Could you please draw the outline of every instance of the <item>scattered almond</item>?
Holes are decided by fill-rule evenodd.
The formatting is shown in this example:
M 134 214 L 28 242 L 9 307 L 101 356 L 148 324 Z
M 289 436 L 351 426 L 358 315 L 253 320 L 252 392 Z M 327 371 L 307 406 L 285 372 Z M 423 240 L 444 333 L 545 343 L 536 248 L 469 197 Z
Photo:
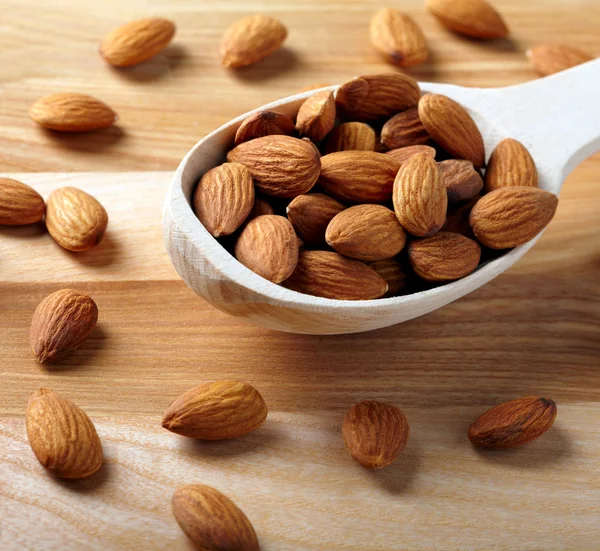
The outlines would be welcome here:
M 499 13 L 486 0 L 426 0 L 426 7 L 444 26 L 453 31 L 471 37 L 482 39 L 506 38 L 509 33 L 507 26 Z
M 0 178 L 0 225 L 20 226 L 39 222 L 43 218 L 46 208 L 46 206 L 42 196 L 29 186 L 19 181 L 9 178 Z
M 300 135 L 307 137 L 315 143 L 321 142 L 333 128 L 335 124 L 336 110 L 333 92 L 329 91 L 321 91 L 306 99 L 299 109 L 296 124 L 296 129 Z
M 325 244 L 325 233 L 328 225 L 332 218 L 345 209 L 344 205 L 333 198 L 321 193 L 300 195 L 291 201 L 287 208 L 287 215 L 298 236 L 303 240 L 305 244 L 312 246 L 320 246 Z
M 400 262 L 393 258 L 378 260 L 367 264 L 380 275 L 385 280 L 388 285 L 388 290 L 384 297 L 385 298 L 395 296 L 405 289 L 409 282 L 408 275 Z
M 503 187 L 516 186 L 521 186 L 538 187 L 538 177 L 536 165 L 528 151 L 521 143 L 516 140 L 508 138 L 500 142 L 495 149 L 490 157 L 485 176 L 485 188 L 486 192 Z
M 386 154 L 391 156 L 402 165 L 411 157 L 419 153 L 425 153 L 435 159 L 436 155 L 436 151 L 433 147 L 422 145 L 415 145 L 413 146 L 408 146 L 392 150 L 387 152 Z
M 453 159 L 440 162 L 439 166 L 443 181 L 447 191 L 449 203 L 455 203 L 471 199 L 479 194 L 483 187 L 483 181 L 480 174 L 475 170 L 471 161 Z
M 235 141 L 235 145 L 254 139 L 270 135 L 292 135 L 294 132 L 294 124 L 290 117 L 284 114 L 274 111 L 266 110 L 254 114 L 244 120 L 236 132 Z
M 376 142 L 376 138 L 375 131 L 368 124 L 357 122 L 346 122 L 333 129 L 327 138 L 325 150 L 328 153 L 351 150 L 370 151 L 374 151 Z
M 383 126 L 381 133 L 381 141 L 384 146 L 391 150 L 412 146 L 426 144 L 431 138 L 419 118 L 418 109 L 415 107 L 399 113 L 387 121 Z
M 569 45 L 561 44 L 541 44 L 528 51 L 527 54 L 533 67 L 540 75 L 545 76 L 553 74 L 593 60 L 594 56 L 583 50 Z

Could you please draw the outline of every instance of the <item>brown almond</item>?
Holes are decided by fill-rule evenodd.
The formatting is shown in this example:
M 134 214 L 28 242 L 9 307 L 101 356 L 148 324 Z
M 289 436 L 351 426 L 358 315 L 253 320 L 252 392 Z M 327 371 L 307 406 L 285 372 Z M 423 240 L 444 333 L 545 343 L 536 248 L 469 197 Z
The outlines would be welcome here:
M 536 166 L 530 154 L 523 144 L 516 140 L 508 138 L 503 140 L 497 145 L 492 154 L 489 161 L 485 176 L 485 191 L 488 192 L 502 187 L 519 186 L 538 187 L 538 175 Z
M 340 113 L 349 119 L 362 122 L 375 121 L 391 117 L 401 111 L 417 106 L 420 96 L 420 89 L 416 80 L 409 76 L 402 73 L 384 73 L 386 74 L 370 75 L 357 77 L 341 86 L 337 91 L 336 104 Z
M 544 76 L 556 73 L 587 62 L 595 59 L 590 53 L 578 48 L 564 44 L 541 44 L 528 51 L 527 54 L 535 71 Z
M 279 283 L 288 278 L 294 270 L 298 261 L 298 248 L 297 237 L 291 224 L 285 217 L 276 215 L 265 215 L 252 219 L 243 229 L 235 245 L 235 257 L 244 265 L 259 275 L 275 283 Z
M 485 0 L 426 0 L 426 7 L 444 26 L 453 31 L 471 37 L 482 39 L 488 39 L 505 38 L 510 33 L 501 15 Z
M 328 225 L 332 218 L 345 209 L 344 205 L 333 198 L 321 193 L 308 194 L 301 195 L 292 200 L 287 208 L 287 216 L 299 237 L 309 246 L 320 246 L 325 244 L 325 233 Z
M 87 414 L 70 400 L 42 387 L 29 397 L 26 412 L 26 426 L 29 443 L 38 461 L 55 476 L 68 479 L 78 479 L 93 475 L 103 464 L 103 454 L 101 442 L 94 426 Z
M 375 131 L 368 124 L 357 122 L 346 122 L 333 129 L 327 138 L 325 150 L 328 153 L 351 150 L 368 151 L 374 151 L 376 142 L 376 138 Z
M 213 236 L 218 237 L 232 234 L 240 227 L 251 211 L 254 204 L 254 186 L 250 172 L 245 166 L 239 163 L 225 163 L 210 170 L 203 175 L 194 192 L 193 199 L 194 210 L 200 221 Z
M 431 138 L 419 118 L 418 109 L 415 107 L 399 113 L 387 121 L 383 126 L 381 133 L 381 141 L 384 146 L 391 150 L 410 146 L 426 144 Z
M 442 231 L 457 233 L 470 238 L 475 238 L 474 234 L 470 225 L 469 218 L 471 210 L 480 198 L 480 196 L 476 196 L 468 202 L 459 204 L 449 205 L 445 224 Z
M 388 290 L 384 297 L 385 298 L 395 296 L 407 287 L 409 280 L 408 275 L 402 264 L 397 259 L 389 258 L 368 263 L 369 267 L 376 271 L 386 282 L 388 285 Z
M 425 153 L 420 153 L 409 158 L 401 167 L 395 180 L 393 190 L 393 201 L 395 213 L 403 228 L 411 234 L 416 236 L 425 237 L 432 235 L 440 229 L 445 222 L 448 199 L 446 190 L 437 164 L 431 156 Z
M 265 110 L 254 114 L 244 120 L 236 132 L 235 141 L 235 145 L 254 139 L 270 135 L 292 135 L 295 128 L 292 119 L 287 115 L 274 111 Z
M 435 159 L 436 155 L 436 151 L 433 147 L 422 145 L 413 145 L 391 150 L 386 153 L 387 155 L 391 156 L 400 163 L 400 165 L 404 164 L 410 157 L 419 153 L 425 153 Z
M 263 215 L 270 215 L 275 214 L 273 206 L 267 201 L 261 198 L 255 197 L 254 205 L 246 219 L 246 222 Z
M 202 551 L 259 551 L 259 544 L 253 527 L 246 515 L 226 496 L 212 487 L 200 484 L 189 484 L 176 489 L 172 499 L 172 510 L 177 523 L 189 539 Z
M 311 295 L 327 298 L 342 300 L 368 300 L 382 297 L 387 291 L 387 285 L 383 278 L 367 265 L 359 261 L 347 258 L 335 252 L 310 250 L 300 252 L 298 264 L 292 276 L 282 284 L 292 290 Z
M 412 241 L 409 245 L 408 250 L 409 261 L 416 274 L 424 280 L 432 282 L 444 282 L 457 280 L 470 274 L 477 268 L 481 255 L 481 248 L 476 242 L 460 234 L 447 232 L 440 232 L 426 239 Z
M 487 448 L 508 448 L 522 445 L 528 443 L 537 438 L 550 429 L 557 415 L 557 408 L 555 402 L 549 399 L 530 396 L 510 401 L 494 407 L 483 414 L 469 427 L 468 438 L 476 446 Z
M 102 240 L 108 224 L 108 216 L 103 206 L 93 197 L 80 189 L 72 187 L 65 187 L 54 190 L 47 199 L 46 226 L 51 236 L 59 245 L 68 250 L 76 252 L 86 251 L 98 245 Z
M 320 158 L 319 153 L 315 146 L 309 141 L 281 135 L 270 135 L 242 143 L 228 153 L 227 158 L 228 162 L 238 162 L 244 165 L 249 169 L 257 189 L 268 195 L 277 197 L 292 198 L 310 190 L 319 177 L 320 169 Z
M 244 67 L 256 62 L 270 55 L 280 49 L 287 36 L 287 29 L 280 21 L 272 17 L 263 15 L 253 15 L 238 20 L 225 32 L 220 45 L 220 53 L 222 65 L 229 68 L 235 68 Z
M 42 98 L 35 102 L 31 107 L 29 111 L 30 118 L 45 129 L 68 132 L 86 132 L 112 126 L 117 118 L 116 113 L 106 104 L 88 95 L 76 93 L 57 93 Z
M 39 222 L 43 217 L 45 212 L 46 206 L 42 196 L 29 186 L 19 181 L 9 178 L 0 178 L 0 225 L 20 226 Z
M 104 38 L 100 47 L 100 54 L 110 64 L 116 67 L 126 67 L 135 65 L 150 59 L 165 49 L 171 41 L 177 29 L 172 21 L 162 18 L 151 17 L 133 21 L 124 24 L 115 29 Z
M 482 136 L 474 121 L 466 110 L 459 104 L 446 96 L 435 94 L 426 94 L 419 102 L 418 111 L 420 119 L 432 138 L 455 158 L 470 160 L 478 170 L 485 165 L 485 150 Z
M 307 137 L 315 143 L 321 142 L 331 131 L 335 125 L 336 111 L 335 102 L 333 92 L 329 91 L 321 91 L 306 99 L 298 111 L 296 125 L 296 129 L 299 134 Z
M 405 447 L 409 437 L 410 431 L 408 421 L 404 413 L 397 407 L 393 405 L 371 400 L 367 400 L 354 405 L 347 413 L 343 421 L 342 432 L 346 447 L 354 459 L 368 469 L 378 469 L 388 466 L 398 457 Z
M 447 191 L 449 203 L 455 203 L 471 199 L 479 194 L 483 187 L 483 181 L 480 174 L 474 168 L 473 164 L 469 161 L 452 159 L 438 163 L 444 184 Z
M 507 187 L 494 190 L 484 196 L 475 204 L 470 214 L 470 224 L 478 240 L 487 247 L 494 249 L 501 249 L 512 248 L 526 243 L 543 230 L 550 222 L 555 214 L 558 203 L 558 197 L 547 191 L 531 187 Z
M 344 256 L 364 261 L 373 261 L 394 257 L 403 249 L 406 242 L 406 235 L 399 223 L 393 211 L 382 205 L 363 204 L 351 207 L 337 214 L 328 225 L 325 237 L 327 244 Z
M 373 45 L 388 62 L 404 67 L 408 67 L 419 64 L 427 60 L 429 54 L 424 34 L 413 18 L 392 8 L 382 8 L 373 15 L 370 25 L 370 38 Z
M 342 151 L 322 156 L 321 161 L 321 171 L 318 183 L 329 193 L 340 200 L 358 203 L 379 203 L 387 201 L 391 198 L 395 178 L 400 166 L 398 162 L 390 156 L 380 153 L 365 151 Z
M 223 380 L 214 382 L 200 384 L 187 391 L 172 402 L 163 415 L 162 422 L 163 428 L 180 435 L 201 440 L 218 440 L 234 438 L 244 435 L 258 428 L 265 420 L 268 412 L 267 407 L 260 393 L 250 384 L 243 382 L 231 380 Z

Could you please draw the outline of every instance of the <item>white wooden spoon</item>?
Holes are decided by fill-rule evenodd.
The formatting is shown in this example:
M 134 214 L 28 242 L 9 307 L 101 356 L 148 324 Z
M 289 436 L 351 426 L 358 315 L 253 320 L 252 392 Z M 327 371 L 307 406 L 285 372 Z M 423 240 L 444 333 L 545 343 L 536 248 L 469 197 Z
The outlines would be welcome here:
M 314 90 L 271 103 L 231 121 L 201 140 L 182 161 L 173 178 L 164 207 L 163 228 L 166 247 L 176 269 L 187 285 L 220 310 L 272 329 L 306 334 L 333 334 L 359 332 L 385 327 L 415 318 L 448 304 L 485 284 L 509 268 L 531 248 L 539 237 L 482 266 L 469 276 L 455 282 L 423 292 L 393 298 L 363 301 L 340 301 L 301 294 L 272 283 L 252 272 L 230 255 L 208 232 L 193 213 L 190 202 L 194 186 L 204 172 L 224 161 L 226 151 L 231 147 L 236 130 L 245 118 L 262 109 L 274 109 L 294 116 L 302 103 Z M 558 195 L 565 178 L 577 164 L 600 149 L 600 59 L 545 78 L 510 87 L 494 89 L 467 88 L 445 84 L 421 83 L 422 91 L 447 95 L 467 107 L 483 134 L 487 158 L 501 139 L 509 137 L 519 140 L 529 149 L 538 167 L 540 187 Z

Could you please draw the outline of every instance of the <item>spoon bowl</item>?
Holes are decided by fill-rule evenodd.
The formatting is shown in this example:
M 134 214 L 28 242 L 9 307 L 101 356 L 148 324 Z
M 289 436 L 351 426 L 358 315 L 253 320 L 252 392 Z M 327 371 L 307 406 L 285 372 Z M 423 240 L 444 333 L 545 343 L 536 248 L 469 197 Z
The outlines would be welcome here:
M 199 141 L 183 160 L 173 177 L 164 206 L 163 229 L 166 248 L 175 268 L 187 285 L 220 310 L 271 329 L 304 334 L 335 334 L 361 332 L 397 324 L 431 312 L 477 289 L 511 267 L 533 246 L 540 236 L 481 266 L 469 276 L 445 285 L 413 294 L 384 299 L 357 301 L 345 301 L 322 298 L 296 292 L 270 282 L 243 266 L 205 229 L 192 210 L 191 202 L 194 186 L 207 170 L 225 161 L 226 152 L 231 148 L 237 128 L 248 116 L 265 109 L 277 110 L 294 117 L 303 101 L 316 92 L 312 90 L 264 105 L 229 122 Z M 566 176 L 580 162 L 600 149 L 600 105 L 597 99 L 597 89 L 600 82 L 600 60 L 596 60 L 552 76 L 511 87 L 490 89 L 467 88 L 444 84 L 420 83 L 421 91 L 447 95 L 465 107 L 478 125 L 484 139 L 487 159 L 500 140 L 510 137 L 519 140 L 528 148 L 538 168 L 539 186 L 557 195 Z M 336 91 L 338 85 L 321 89 Z

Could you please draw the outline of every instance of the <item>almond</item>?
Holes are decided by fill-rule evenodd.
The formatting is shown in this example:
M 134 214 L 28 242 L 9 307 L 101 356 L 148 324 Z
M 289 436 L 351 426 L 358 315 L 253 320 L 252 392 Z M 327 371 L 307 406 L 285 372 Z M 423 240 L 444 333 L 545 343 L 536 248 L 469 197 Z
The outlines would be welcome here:
M 538 188 L 528 187 L 506 187 L 494 190 L 484 196 L 475 204 L 470 214 L 470 224 L 478 240 L 487 247 L 494 249 L 501 249 L 512 248 L 526 243 L 543 230 L 550 222 L 555 214 L 559 199 L 554 194 Z
M 387 73 L 357 77 L 341 86 L 338 90 L 336 96 L 336 104 L 340 113 L 352 120 L 365 122 L 378 120 L 390 117 L 401 111 L 417 106 L 420 96 L 420 89 L 416 80 L 409 76 L 402 73 Z
M 103 464 L 103 454 L 101 442 L 94 426 L 87 414 L 70 400 L 42 387 L 29 397 L 26 412 L 26 426 L 29 443 L 39 463 L 57 477 L 69 479 L 77 479 L 93 475 Z
M 373 15 L 370 25 L 370 38 L 373 45 L 383 56 L 388 62 L 404 67 L 408 67 L 419 64 L 427 60 L 429 54 L 424 34 L 413 18 L 392 8 L 382 8 Z
M 290 276 L 294 270 L 298 261 L 298 248 L 297 237 L 291 224 L 284 216 L 270 215 L 265 215 L 252 219 L 243 229 L 235 245 L 235 256 L 244 265 L 259 275 L 275 283 L 279 283 Z
M 259 551 L 259 546 L 255 532 L 251 523 L 244 513 L 226 496 L 212 487 L 200 484 L 191 484 L 178 488 L 175 492 L 172 499 L 172 508 L 173 514 L 179 526 L 196 547 L 204 551 Z
M 252 15 L 237 21 L 225 32 L 220 45 L 221 64 L 229 68 L 245 67 L 266 57 L 280 49 L 287 36 L 287 29 L 278 19 L 264 15 Z
M 364 204 L 348 208 L 335 216 L 328 225 L 326 233 L 326 242 L 339 253 L 358 260 L 369 261 L 381 260 L 395 256 L 403 249 L 406 242 L 406 235 L 399 223 L 393 211 L 381 205 Z
M 55 292 L 46 297 L 38 306 L 34 313 L 30 329 L 29 340 L 31 348 L 36 359 L 40 362 L 52 361 L 75 349 L 86 340 L 96 325 L 98 316 L 98 309 L 92 298 L 85 294 L 71 289 L 63 289 Z
M 485 0 L 426 0 L 426 7 L 444 26 L 453 31 L 471 37 L 482 39 L 506 38 L 509 33 L 507 26 L 499 13 Z
M 244 120 L 238 129 L 235 136 L 235 145 L 254 139 L 270 135 L 292 135 L 294 131 L 294 124 L 291 118 L 287 115 L 274 111 L 265 110 L 252 115 Z
M 400 166 L 398 162 L 391 157 L 381 153 L 365 151 L 343 151 L 326 155 L 321 158 L 321 171 L 318 183 L 328 192 L 340 200 L 361 203 L 378 203 L 387 201 L 391 198 L 394 181 Z
M 117 118 L 116 113 L 104 103 L 88 95 L 76 93 L 57 93 L 42 98 L 34 103 L 29 110 L 30 118 L 45 129 L 69 132 L 85 132 L 112 126 Z
M 268 195 L 279 197 L 291 198 L 309 191 L 317 180 L 320 172 L 320 158 L 319 153 L 315 146 L 309 141 L 281 135 L 271 135 L 244 142 L 236 147 L 228 153 L 227 158 L 228 162 L 238 162 L 246 166 L 250 171 L 257 189 Z
M 400 165 L 404 164 L 410 157 L 419 153 L 425 153 L 434 158 L 436 157 L 436 151 L 433 147 L 422 145 L 415 145 L 413 146 L 408 146 L 392 150 L 387 152 L 386 154 L 392 157 L 400 163 Z
M 301 105 L 297 115 L 296 128 L 299 134 L 307 137 L 316 143 L 322 141 L 333 128 L 335 124 L 336 112 L 335 102 L 333 92 L 329 91 L 316 92 L 317 93 L 310 97 Z
M 172 402 L 163 415 L 162 422 L 163 428 L 180 435 L 201 440 L 218 440 L 234 438 L 244 435 L 256 429 L 265 421 L 268 412 L 267 407 L 260 393 L 251 385 L 244 382 L 229 380 L 224 380 L 208 383 L 203 383 L 187 391 Z
M 445 224 L 442 231 L 458 233 L 470 238 L 475 238 L 474 234 L 470 225 L 469 218 L 471 210 L 480 198 L 480 196 L 476 196 L 468 202 L 459 204 L 449 205 Z
M 426 94 L 419 102 L 418 111 L 420 119 L 428 132 L 434 140 L 454 157 L 471 161 L 477 169 L 483 168 L 485 161 L 485 150 L 482 136 L 474 121 L 466 110 L 458 103 L 445 96 L 437 94 Z
M 324 194 L 318 193 L 301 195 L 292 200 L 287 208 L 287 216 L 299 237 L 309 246 L 320 246 L 325 244 L 325 233 L 328 225 L 334 216 L 343 211 L 346 207 L 335 199 Z
M 328 153 L 351 150 L 374 151 L 375 147 L 376 139 L 375 131 L 368 124 L 357 122 L 346 122 L 333 129 L 327 138 L 325 150 Z
M 390 297 L 398 295 L 409 284 L 409 279 L 406 271 L 402 265 L 398 260 L 391 258 L 387 259 L 379 260 L 367 264 L 380 275 L 385 280 L 388 285 L 388 290 L 384 297 Z
M 457 233 L 445 232 L 440 232 L 431 237 L 411 242 L 408 248 L 409 261 L 416 274 L 424 280 L 432 282 L 444 282 L 457 280 L 470 274 L 477 268 L 481 255 L 481 248 L 475 241 Z
M 509 138 L 501 141 L 497 146 L 490 157 L 485 176 L 485 188 L 486 192 L 503 187 L 516 186 L 538 187 L 538 175 L 536 165 L 528 151 L 519 141 Z
M 420 145 L 427 143 L 431 138 L 419 118 L 418 109 L 415 107 L 399 113 L 387 121 L 383 126 L 381 133 L 381 141 L 385 147 L 392 150 L 409 146 Z
M 550 429 L 557 415 L 557 408 L 555 402 L 546 398 L 532 397 L 526 397 L 507 402 L 494 407 L 483 414 L 469 427 L 468 434 L 469 440 L 476 446 L 487 448 L 508 448 L 523 445 L 537 438 Z
M 455 203 L 471 199 L 479 194 L 483 187 L 483 181 L 480 174 L 474 168 L 472 162 L 464 160 L 453 160 L 442 161 L 438 163 L 444 184 L 446 188 L 449 202 Z
M 0 225 L 6 225 L 17 226 L 31 224 L 38 222 L 43 218 L 46 208 L 46 206 L 42 196 L 29 186 L 19 181 L 8 178 L 0 178 Z
M 354 405 L 347 413 L 343 421 L 342 432 L 345 444 L 352 457 L 367 469 L 378 469 L 388 466 L 398 457 L 405 447 L 409 437 L 410 429 L 406 416 L 399 408 L 393 405 L 371 400 L 367 400 Z
M 213 236 L 217 237 L 233 233 L 240 227 L 249 214 L 254 204 L 254 186 L 250 172 L 244 165 L 237 163 L 226 163 L 208 171 L 202 177 L 194 192 L 193 199 L 194 210 L 200 221 Z
M 51 236 L 59 245 L 68 250 L 76 252 L 86 251 L 96 246 L 101 242 L 108 224 L 108 216 L 106 211 L 96 199 L 82 190 L 72 187 L 64 187 L 53 191 L 47 199 L 46 226 Z
M 311 295 L 327 298 L 343 300 L 366 300 L 379 298 L 387 292 L 387 283 L 374 270 L 362 262 L 346 258 L 338 253 L 326 251 L 301 251 L 299 257 L 298 264 L 292 276 L 282 284 L 292 290 Z
M 446 190 L 437 164 L 433 158 L 426 153 L 420 153 L 409 158 L 401 167 L 395 180 L 393 190 L 393 201 L 395 213 L 403 228 L 413 235 L 423 237 L 429 236 L 437 232 L 445 222 L 448 198 Z
M 166 48 L 173 38 L 176 29 L 174 23 L 167 19 L 153 17 L 132 21 L 124 24 L 115 29 L 103 39 L 100 48 L 100 54 L 110 64 L 116 67 L 126 67 L 136 65 L 152 58 Z
M 253 219 L 263 215 L 271 215 L 275 213 L 273 206 L 265 200 L 257 197 L 256 196 L 253 207 L 250 212 L 250 213 L 246 219 L 246 223 Z
M 545 76 L 559 72 L 595 59 L 590 53 L 575 47 L 563 44 L 541 44 L 528 51 L 527 54 L 533 67 L 540 75 Z

